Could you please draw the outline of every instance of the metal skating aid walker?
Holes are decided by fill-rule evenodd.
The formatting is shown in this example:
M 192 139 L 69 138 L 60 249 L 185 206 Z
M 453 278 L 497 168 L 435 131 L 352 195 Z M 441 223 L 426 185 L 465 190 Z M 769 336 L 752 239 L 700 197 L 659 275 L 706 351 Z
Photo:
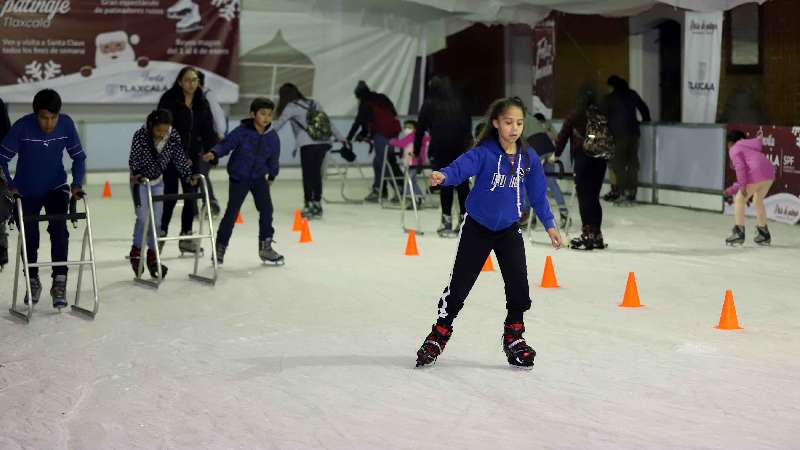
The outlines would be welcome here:
M 29 323 L 33 315 L 34 305 L 29 273 L 31 267 L 46 267 L 79 266 L 79 270 L 74 303 L 71 307 L 71 311 L 92 319 L 96 316 L 99 306 L 99 299 L 96 274 L 96 268 L 89 208 L 86 195 L 82 194 L 80 198 L 84 206 L 84 212 L 77 212 L 77 197 L 73 195 L 70 200 L 68 214 L 23 216 L 22 198 L 16 196 L 17 219 L 17 226 L 19 234 L 12 304 L 10 310 L 12 315 Z M 27 255 L 27 243 L 25 237 L 26 222 L 38 227 L 38 223 L 44 221 L 62 221 L 70 220 L 76 230 L 78 220 L 84 220 L 86 224 L 83 235 L 80 260 L 74 261 L 47 262 L 29 263 Z M 93 294 L 93 304 L 90 309 L 83 308 L 80 304 L 80 298 L 84 266 L 89 266 L 91 270 Z M 21 268 L 24 277 L 28 301 L 27 311 L 17 310 L 17 301 L 18 287 Z M 89 254 L 87 260 L 86 255 L 87 249 Z
M 211 243 L 213 277 L 200 276 L 198 270 L 201 253 L 199 248 L 194 253 L 194 271 L 188 275 L 190 279 L 214 285 L 217 279 L 217 263 L 215 239 L 206 178 L 202 175 L 196 175 L 200 181 L 201 192 L 195 192 L 179 194 L 153 195 L 150 180 L 144 177 L 141 181 L 147 188 L 148 205 L 149 213 L 148 218 L 145 222 L 142 235 L 146 237 L 150 231 L 155 243 L 153 250 L 156 256 L 157 272 L 157 278 L 150 280 L 141 278 L 144 272 L 148 243 L 148 239 L 143 239 L 142 248 L 142 256 L 140 260 L 135 281 L 153 288 L 158 288 L 164 277 L 162 270 L 160 254 L 158 243 L 177 240 L 198 241 L 209 239 Z M 155 224 L 155 215 L 153 207 L 153 202 L 162 202 L 166 200 L 176 200 L 193 201 L 198 199 L 204 199 L 203 213 L 199 214 L 199 227 L 197 235 L 166 236 L 159 237 Z M 208 223 L 209 232 L 205 235 L 203 230 L 206 219 Z

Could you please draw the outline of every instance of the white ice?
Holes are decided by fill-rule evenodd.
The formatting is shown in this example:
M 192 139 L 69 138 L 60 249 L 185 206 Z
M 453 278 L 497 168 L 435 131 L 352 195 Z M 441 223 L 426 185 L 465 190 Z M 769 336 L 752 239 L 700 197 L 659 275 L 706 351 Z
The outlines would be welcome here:
M 419 257 L 404 257 L 405 239 L 397 212 L 372 205 L 326 205 L 324 220 L 311 223 L 313 244 L 299 244 L 290 229 L 293 212 L 301 200 L 299 181 L 279 180 L 274 187 L 276 249 L 287 257 L 285 267 L 262 267 L 257 257 L 257 213 L 249 197 L 243 209 L 244 225 L 237 225 L 218 283 L 213 288 L 187 279 L 192 260 L 176 258 L 177 244 L 167 244 L 169 275 L 158 291 L 135 285 L 127 260 L 133 216 L 130 197 L 124 185 L 113 185 L 114 198 L 103 201 L 95 187 L 92 198 L 101 301 L 97 320 L 90 321 L 50 308 L 49 273 L 43 271 L 44 292 L 31 323 L 25 326 L 5 311 L 0 322 L 0 449 L 242 448 L 297 449 L 662 448 L 797 448 L 800 437 L 800 303 L 798 296 L 800 229 L 771 223 L 774 245 L 762 249 L 752 244 L 753 220 L 748 218 L 748 243 L 742 248 L 726 248 L 723 243 L 733 223 L 729 216 L 661 206 L 605 207 L 606 251 L 584 252 L 548 248 L 540 228 L 526 249 L 534 308 L 526 314 L 527 339 L 538 352 L 534 371 L 511 370 L 498 343 L 505 312 L 501 273 L 482 273 L 455 325 L 453 338 L 434 367 L 414 370 L 415 353 L 435 319 L 436 301 L 448 277 L 457 241 L 437 238 L 438 210 L 424 210 Z M 725 290 L 732 288 L 742 331 L 716 330 Z M 636 272 L 643 309 L 619 309 L 628 271 Z M 538 287 L 546 254 L 552 255 L 561 289 L 547 290 Z M 10 304 L 13 263 L 0 276 L 2 304 Z M 222 201 L 227 197 L 223 174 L 215 171 L 216 187 Z M 72 256 L 77 258 L 78 232 L 72 231 Z M 42 257 L 49 254 L 43 229 Z M 178 231 L 178 208 L 171 229 Z

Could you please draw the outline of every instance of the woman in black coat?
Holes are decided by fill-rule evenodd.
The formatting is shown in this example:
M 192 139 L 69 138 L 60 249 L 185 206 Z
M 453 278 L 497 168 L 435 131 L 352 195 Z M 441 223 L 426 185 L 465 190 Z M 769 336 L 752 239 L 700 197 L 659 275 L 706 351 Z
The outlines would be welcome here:
M 473 145 L 471 119 L 464 109 L 463 104 L 453 88 L 449 79 L 444 76 L 433 76 L 428 85 L 428 93 L 419 113 L 415 137 L 414 152 L 418 156 L 426 131 L 431 135 L 428 153 L 433 169 L 438 170 L 447 166 Z M 455 190 L 458 195 L 461 218 L 466 212 L 465 203 L 470 190 L 469 181 L 456 186 L 441 187 L 440 196 L 442 211 L 442 223 L 437 232 L 444 237 L 455 236 L 451 214 Z
M 174 85 L 162 95 L 157 109 L 165 109 L 171 112 L 173 119 L 173 127 L 180 136 L 183 148 L 192 163 L 193 173 L 201 173 L 201 156 L 218 142 L 218 138 L 214 130 L 213 117 L 208 103 L 199 87 L 198 70 L 187 65 L 178 73 Z M 184 193 L 194 192 L 195 188 L 189 184 L 182 178 L 179 170 L 170 164 L 164 172 L 164 194 L 177 194 L 179 182 Z M 197 206 L 196 201 L 184 201 L 184 207 L 181 216 L 181 235 L 192 235 L 192 226 Z M 164 201 L 161 229 L 161 235 L 167 235 L 176 200 Z M 179 247 L 182 252 L 195 252 L 199 247 L 195 241 L 179 241 Z

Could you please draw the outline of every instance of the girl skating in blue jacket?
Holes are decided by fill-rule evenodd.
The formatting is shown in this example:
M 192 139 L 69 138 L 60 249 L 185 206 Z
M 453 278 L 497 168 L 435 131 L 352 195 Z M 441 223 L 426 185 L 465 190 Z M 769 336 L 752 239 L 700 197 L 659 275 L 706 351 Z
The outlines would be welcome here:
M 434 363 L 443 350 L 452 333 L 452 325 L 490 252 L 494 249 L 505 284 L 507 314 L 502 337 L 503 348 L 510 365 L 525 368 L 532 368 L 535 352 L 522 337 L 524 331 L 523 314 L 531 307 L 523 235 L 517 223 L 522 213 L 523 189 L 527 192 L 538 218 L 545 227 L 555 249 L 563 245 L 546 197 L 546 179 L 535 151 L 527 146 L 522 138 L 525 107 L 518 97 L 497 100 L 490 106 L 486 119 L 487 125 L 478 139 L 478 145 L 441 170 L 432 173 L 430 181 L 432 186 L 442 185 L 449 186 L 458 185 L 474 175 L 476 182 L 466 201 L 467 216 L 459 232 L 458 248 L 450 279 L 439 300 L 437 321 L 417 353 L 417 368 Z

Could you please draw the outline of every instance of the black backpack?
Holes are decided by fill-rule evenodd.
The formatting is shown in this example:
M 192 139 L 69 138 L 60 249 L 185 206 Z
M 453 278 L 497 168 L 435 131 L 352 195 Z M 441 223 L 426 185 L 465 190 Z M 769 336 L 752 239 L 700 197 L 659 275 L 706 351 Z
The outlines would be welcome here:
M 615 145 L 613 136 L 608 126 L 608 117 L 602 113 L 598 107 L 592 105 L 587 109 L 586 114 L 587 123 L 586 126 L 586 134 L 583 148 L 585 153 L 589 156 L 608 160 L 613 159 Z
M 330 141 L 333 134 L 330 118 L 325 112 L 318 108 L 315 102 L 309 99 L 307 107 L 297 101 L 298 106 L 306 110 L 306 126 L 304 126 L 295 120 L 295 121 L 309 136 L 313 141 Z

